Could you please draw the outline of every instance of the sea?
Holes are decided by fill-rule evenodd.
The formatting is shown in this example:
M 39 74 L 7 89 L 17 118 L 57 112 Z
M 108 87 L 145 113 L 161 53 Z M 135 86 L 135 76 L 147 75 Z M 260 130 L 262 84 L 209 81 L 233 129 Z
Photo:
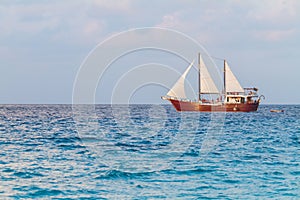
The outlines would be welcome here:
M 300 105 L 261 105 L 256 113 L 210 113 L 176 112 L 171 105 L 146 105 L 138 104 L 133 105 L 0 105 L 0 199 L 192 199 L 300 199 Z M 272 113 L 272 109 L 285 110 L 281 113 Z

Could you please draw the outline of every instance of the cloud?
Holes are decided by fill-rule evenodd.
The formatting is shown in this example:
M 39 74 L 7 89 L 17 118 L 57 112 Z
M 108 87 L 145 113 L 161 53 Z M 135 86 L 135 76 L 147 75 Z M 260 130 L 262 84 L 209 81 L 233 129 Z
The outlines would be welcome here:
M 274 42 L 283 40 L 287 39 L 291 37 L 297 33 L 295 29 L 291 29 L 287 30 L 274 30 L 258 31 L 254 31 L 254 35 L 259 39 L 261 39 L 267 41 Z
M 7 36 L 16 33 L 22 33 L 34 35 L 39 33 L 45 30 L 53 29 L 58 25 L 59 21 L 57 18 L 53 18 L 51 12 L 57 10 L 56 6 L 51 4 L 52 5 L 45 4 L 39 5 L 41 4 L 35 4 L 25 5 L 22 4 L 18 5 L 4 5 L 0 6 L 1 13 L 0 20 L 2 26 L 4 30 L 1 32 L 2 36 Z
M 266 0 L 254 1 L 253 2 L 252 8 L 248 14 L 248 18 L 249 17 L 260 22 L 272 23 L 277 24 L 281 24 L 297 20 L 298 11 L 296 10 L 300 7 L 300 2 L 296 0 L 274 0 L 272 1 Z
M 249 23 L 253 23 L 252 34 L 253 38 L 254 38 L 268 42 L 277 42 L 296 37 L 296 33 L 299 33 L 299 13 L 297 10 L 300 6 L 300 1 L 294 0 L 288 0 L 290 1 L 282 0 L 278 0 L 270 1 L 264 0 L 262 1 L 251 1 L 253 3 L 246 16 L 247 16 Z
M 209 1 L 205 4 L 199 3 L 195 5 L 188 7 L 178 7 L 179 9 L 174 12 L 166 14 L 162 16 L 160 22 L 155 26 L 160 27 L 169 28 L 177 30 L 187 34 L 192 37 L 195 38 L 202 43 L 209 44 L 216 44 L 222 42 L 227 36 L 226 32 L 231 32 L 240 27 L 235 27 L 233 16 L 233 12 L 231 12 L 231 7 L 227 5 L 222 2 L 217 2 Z M 232 37 L 232 35 L 229 37 L 228 38 Z
M 166 28 L 174 28 L 178 29 L 184 22 L 181 21 L 179 17 L 179 13 L 177 12 L 178 13 L 168 14 L 163 16 L 162 18 L 162 22 L 156 25 L 157 27 Z
M 297 10 L 300 6 L 300 1 L 294 0 L 287 1 L 281 0 L 256 0 L 250 1 L 230 0 L 220 2 L 216 1 L 209 1 L 188 7 L 177 7 L 177 10 L 162 16 L 160 21 L 156 26 L 161 27 L 172 28 L 189 34 L 193 37 L 210 45 L 215 44 L 220 44 L 218 45 L 233 43 L 248 40 L 254 41 L 258 39 L 263 40 L 267 42 L 284 40 L 290 37 L 295 37 L 298 31 L 300 14 Z
M 130 1 L 126 0 L 118 2 L 114 2 L 106 0 L 96 1 L 78 1 L 49 1 L 41 3 L 20 3 L 18 4 L 8 3 L 0 5 L 0 19 L 1 29 L 0 36 L 3 40 L 14 37 L 26 37 L 32 39 L 38 35 L 48 36 L 48 39 L 56 41 L 60 40 L 72 43 L 93 43 L 99 39 L 99 37 L 105 35 L 105 32 L 109 32 L 111 30 L 106 30 L 107 21 L 114 13 L 117 15 L 124 15 L 130 11 Z
M 89 36 L 95 33 L 100 32 L 102 31 L 104 26 L 105 26 L 105 22 L 104 21 L 100 21 L 92 20 L 88 22 L 87 22 L 84 27 L 83 32 L 86 36 Z
M 113 1 L 109 0 L 94 0 L 93 2 L 92 0 L 92 5 L 96 6 L 103 9 L 110 11 L 121 12 L 127 12 L 131 11 L 132 2 L 134 1 L 128 0 Z
M 19 37 L 34 37 L 37 35 L 46 35 L 50 40 L 63 42 L 85 44 L 90 44 L 99 42 L 110 34 L 129 29 L 144 26 L 152 26 L 176 29 L 183 32 L 188 33 L 193 37 L 202 38 L 206 41 L 212 41 L 217 39 L 228 39 L 236 34 L 248 31 L 253 34 L 253 38 L 279 40 L 289 36 L 293 36 L 292 31 L 288 32 L 287 30 L 293 29 L 300 16 L 296 9 L 300 7 L 300 2 L 296 0 L 291 0 L 287 1 L 281 0 L 263 0 L 243 1 L 239 0 L 213 1 L 191 1 L 185 4 L 175 0 L 171 3 L 165 2 L 161 3 L 153 2 L 156 8 L 149 8 L 150 4 L 145 1 L 124 0 L 120 1 L 100 0 L 83 1 L 76 0 L 72 1 L 46 1 L 35 3 L 30 2 L 22 3 L 7 3 L 0 5 L 0 19 L 1 29 L 0 36 L 4 40 L 15 35 Z M 228 34 L 227 38 L 223 36 Z

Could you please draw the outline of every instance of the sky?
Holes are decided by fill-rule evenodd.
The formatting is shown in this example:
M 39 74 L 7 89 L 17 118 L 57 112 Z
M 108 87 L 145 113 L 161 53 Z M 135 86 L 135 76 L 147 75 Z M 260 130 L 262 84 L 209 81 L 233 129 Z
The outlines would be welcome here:
M 30 0 L 26 1 L 14 0 L 0 0 L 0 104 L 29 103 L 72 103 L 73 85 L 80 67 L 84 60 L 97 45 L 112 36 L 121 32 L 136 28 L 155 27 L 172 29 L 183 33 L 194 39 L 204 46 L 210 54 L 229 60 L 233 70 L 243 86 L 256 86 L 266 98 L 265 104 L 300 104 L 300 98 L 299 88 L 300 82 L 300 0 L 253 0 L 249 1 L 239 0 L 167 0 L 163 1 L 157 0 L 121 0 L 117 1 L 105 0 L 66 0 L 62 1 L 56 0 Z M 160 104 L 160 95 L 164 95 L 167 89 L 149 85 L 136 91 L 131 102 L 143 102 L 147 99 Z

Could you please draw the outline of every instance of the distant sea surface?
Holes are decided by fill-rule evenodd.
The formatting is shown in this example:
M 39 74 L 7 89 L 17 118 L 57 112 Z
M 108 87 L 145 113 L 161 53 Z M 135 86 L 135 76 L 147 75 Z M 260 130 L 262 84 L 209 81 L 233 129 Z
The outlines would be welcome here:
M 177 113 L 171 105 L 104 105 L 71 107 L 73 105 L 0 105 L 0 199 L 192 199 L 300 199 L 300 105 L 262 105 L 256 113 Z M 271 113 L 270 109 L 283 109 L 285 113 Z

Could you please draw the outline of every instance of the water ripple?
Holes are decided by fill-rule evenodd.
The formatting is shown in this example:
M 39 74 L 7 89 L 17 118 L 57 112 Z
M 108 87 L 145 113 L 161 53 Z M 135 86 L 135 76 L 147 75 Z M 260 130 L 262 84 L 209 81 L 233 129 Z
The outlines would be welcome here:
M 145 105 L 117 106 L 113 108 L 109 105 L 96 105 L 97 116 L 95 120 L 99 129 L 91 131 L 91 138 L 80 138 L 70 105 L 1 105 L 0 113 L 0 199 L 161 199 L 300 199 L 300 193 L 300 130 L 300 106 L 289 106 L 283 105 L 261 106 L 257 113 L 228 113 L 225 118 L 224 125 L 221 131 L 213 134 L 218 144 L 203 156 L 201 148 L 211 124 L 211 113 L 177 113 L 170 105 Z M 270 113 L 269 109 L 284 109 L 285 113 Z M 76 124 L 86 129 L 85 124 Z M 93 144 L 95 148 L 91 150 L 89 144 Z M 165 112 L 162 119 L 161 111 Z M 92 137 L 100 135 L 103 137 Z

